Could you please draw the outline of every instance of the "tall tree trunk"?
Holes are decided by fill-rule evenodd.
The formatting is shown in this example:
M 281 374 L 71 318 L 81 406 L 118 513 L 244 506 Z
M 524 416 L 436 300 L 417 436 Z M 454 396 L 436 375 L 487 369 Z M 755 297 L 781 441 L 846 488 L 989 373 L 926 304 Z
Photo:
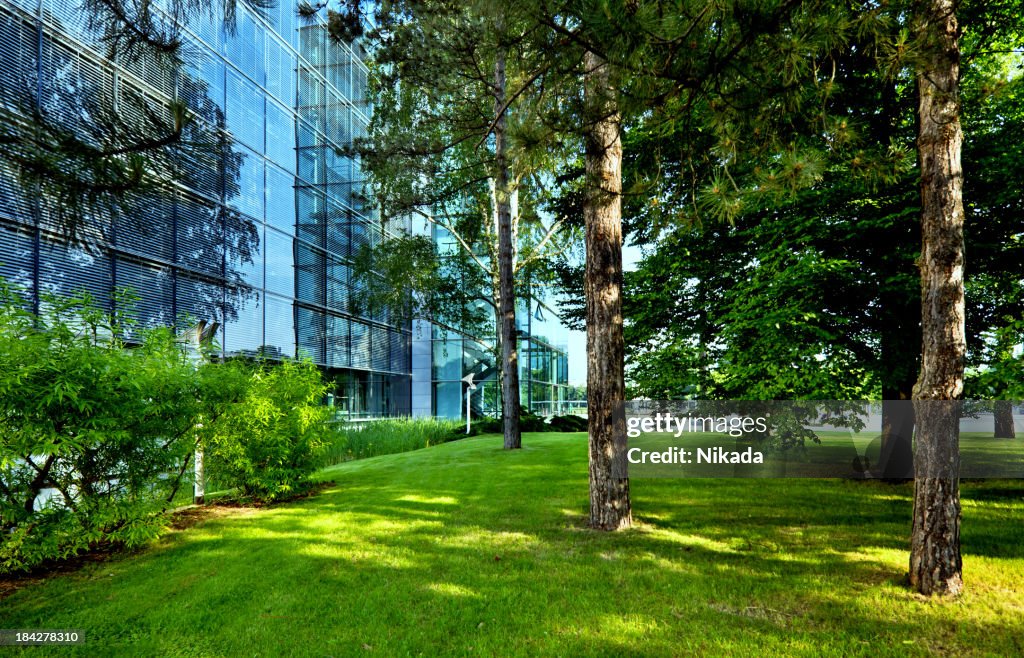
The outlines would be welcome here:
M 1015 438 L 1015 431 L 1013 415 L 1013 400 L 996 400 L 994 403 L 994 438 Z
M 495 144 L 495 189 L 498 230 L 499 310 L 501 321 L 500 339 L 502 358 L 501 369 L 502 373 L 501 380 L 504 444 L 505 449 L 521 449 L 520 414 L 520 395 L 518 365 L 517 333 L 515 323 L 515 303 L 514 276 L 516 243 L 513 234 L 509 168 L 506 153 L 506 123 L 504 109 L 506 90 L 505 55 L 504 49 L 499 49 L 495 64 L 494 96 L 495 118 L 494 126 Z
M 915 488 L 909 577 L 911 586 L 923 594 L 958 595 L 963 589 L 960 543 L 959 458 L 959 417 L 965 356 L 964 257 L 961 151 L 962 133 L 959 117 L 959 32 L 955 12 L 956 0 L 923 0 L 915 4 L 914 28 L 923 53 L 917 74 L 919 96 L 918 129 L 918 149 L 921 176 L 922 230 L 921 278 L 922 286 L 922 364 L 914 395 L 918 430 L 915 460 Z
M 585 278 L 587 346 L 590 494 L 590 526 L 597 529 L 614 530 L 629 527 L 632 522 L 628 479 L 625 472 L 625 458 L 616 442 L 625 436 L 625 420 L 616 408 L 624 402 L 624 352 L 622 314 L 622 278 L 621 178 L 622 152 L 620 122 L 614 90 L 610 87 L 607 63 L 595 53 L 587 52 L 584 59 L 585 75 L 585 158 L 587 187 L 584 208 L 586 255 Z

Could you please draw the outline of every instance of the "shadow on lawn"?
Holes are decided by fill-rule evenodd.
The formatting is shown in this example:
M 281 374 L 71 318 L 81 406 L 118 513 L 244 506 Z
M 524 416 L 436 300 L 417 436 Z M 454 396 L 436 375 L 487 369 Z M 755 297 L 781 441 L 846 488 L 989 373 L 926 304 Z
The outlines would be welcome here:
M 663 655 L 667 653 L 772 653 L 764 647 L 816 656 L 824 641 L 847 655 L 876 655 L 883 646 L 896 653 L 952 652 L 957 635 L 940 636 L 929 644 L 907 645 L 942 610 L 924 607 L 900 618 L 887 618 L 870 597 L 850 597 L 853 592 L 897 585 L 901 574 L 877 552 L 905 549 L 910 515 L 909 487 L 830 481 L 636 480 L 633 487 L 638 529 L 610 535 L 586 529 L 586 470 L 578 464 L 537 462 L 528 452 L 512 454 L 494 450 L 495 466 L 483 478 L 460 477 L 460 460 L 438 451 L 431 465 L 451 464 L 442 474 L 403 470 L 422 461 L 392 460 L 306 500 L 240 517 L 215 519 L 167 540 L 157 549 L 122 563 L 116 589 L 87 573 L 75 582 L 49 583 L 51 596 L 0 614 L 0 627 L 32 627 L 37 625 L 74 627 L 80 608 L 67 603 L 91 586 L 92 636 L 108 651 L 146 637 L 154 653 L 173 653 L 187 642 L 197 654 L 233 655 L 253 648 L 234 644 L 249 634 L 260 653 L 294 655 L 294 638 L 303 628 L 322 634 L 319 655 L 435 653 L 550 653 L 553 637 L 560 652 L 575 655 Z M 964 553 L 995 554 L 996 538 L 1009 545 L 998 557 L 1018 557 L 1024 541 L 1008 541 L 1007 510 L 968 509 Z M 980 638 L 1006 636 L 1007 627 L 964 619 L 956 632 Z M 895 588 L 885 596 L 917 605 L 911 593 Z
M 843 537 L 862 537 L 842 551 L 822 551 L 823 535 L 805 539 L 792 531 L 814 515 L 798 512 L 757 517 L 752 530 L 734 525 L 710 507 L 691 517 L 692 529 L 641 515 L 641 529 L 613 536 L 583 529 L 583 516 L 547 513 L 540 524 L 519 522 L 514 512 L 522 501 L 490 501 L 458 489 L 435 489 L 428 494 L 400 486 L 343 486 L 267 518 L 241 520 L 261 532 L 249 547 L 237 540 L 195 543 L 188 561 L 222 561 L 241 552 L 257 559 L 263 553 L 307 560 L 304 578 L 318 583 L 318 591 L 334 593 L 329 603 L 344 615 L 344 624 L 352 630 L 377 622 L 400 631 L 394 636 L 363 637 L 355 630 L 351 642 L 413 652 L 416 642 L 403 643 L 400 629 L 431 628 L 421 640 L 460 653 L 481 644 L 487 626 L 506 622 L 524 654 L 544 634 L 558 635 L 578 654 L 663 655 L 665 643 L 704 652 L 750 651 L 749 633 L 799 653 L 815 654 L 815 637 L 834 634 L 836 623 L 852 635 L 844 653 L 873 655 L 881 644 L 927 653 L 942 649 L 956 638 L 944 636 L 925 644 L 920 638 L 920 620 L 886 618 L 867 604 L 852 605 L 848 598 L 821 594 L 815 584 L 824 577 L 840 590 L 895 585 L 899 578 L 888 563 L 856 555 L 860 547 L 876 548 L 879 533 L 863 534 L 870 512 L 854 515 L 852 502 L 835 523 L 823 526 Z M 339 540 L 317 532 L 307 521 L 312 511 L 339 514 L 364 529 L 358 541 Z M 267 564 L 260 589 L 251 593 L 257 601 L 294 582 L 294 574 Z M 700 506 L 680 502 L 650 506 L 652 514 L 678 514 Z M 276 608 L 257 613 L 286 622 L 303 616 L 294 610 Z M 976 634 L 1006 634 L 1005 626 L 964 622 Z M 645 630 L 608 632 L 626 618 Z M 526 608 L 538 616 L 527 627 L 514 621 Z M 373 607 L 375 620 L 364 617 L 367 599 L 389 604 Z M 482 520 L 475 510 L 491 502 L 493 513 Z M 718 594 L 710 582 L 726 578 L 730 585 Z M 570 478 L 556 482 L 558 489 L 579 484 Z M 607 583 L 608 587 L 594 590 L 594 579 Z M 915 648 L 901 643 L 910 639 L 923 644 Z

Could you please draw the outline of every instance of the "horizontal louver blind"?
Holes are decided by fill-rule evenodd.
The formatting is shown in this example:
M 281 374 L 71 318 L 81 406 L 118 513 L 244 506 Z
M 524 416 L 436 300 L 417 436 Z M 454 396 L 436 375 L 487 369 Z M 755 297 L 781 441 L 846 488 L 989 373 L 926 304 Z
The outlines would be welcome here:
M 324 357 L 325 318 L 321 311 L 298 307 L 296 314 L 296 324 L 299 353 L 302 357 L 309 358 L 318 363 L 324 363 Z
M 176 262 L 182 266 L 196 272 L 212 275 L 221 275 L 223 267 L 223 241 L 222 220 L 219 206 L 210 202 L 184 193 L 178 200 L 176 223 L 177 230 L 176 241 Z
M 266 304 L 265 317 L 265 337 L 264 341 L 267 346 L 267 357 L 294 357 L 296 340 L 293 302 L 268 294 L 265 299 Z
M 371 367 L 376 370 L 388 370 L 390 365 L 389 349 L 390 347 L 388 333 L 386 329 L 374 325 L 371 329 L 372 336 L 371 343 Z
M 174 320 L 171 316 L 173 305 L 173 285 L 171 267 L 160 267 L 123 258 L 118 259 L 116 270 L 116 288 L 128 288 L 136 299 L 130 306 L 131 314 L 141 328 L 172 325 Z
M 356 321 L 352 321 L 351 326 L 351 364 L 353 367 L 366 368 L 370 367 L 370 328 L 366 325 Z

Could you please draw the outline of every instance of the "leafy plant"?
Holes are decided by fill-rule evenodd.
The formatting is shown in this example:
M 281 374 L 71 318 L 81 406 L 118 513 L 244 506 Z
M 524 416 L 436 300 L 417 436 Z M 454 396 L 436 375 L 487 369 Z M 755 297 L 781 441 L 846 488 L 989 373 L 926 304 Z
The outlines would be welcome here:
M 319 466 L 326 447 L 324 425 L 329 410 L 321 402 L 327 390 L 320 372 L 311 362 L 286 361 L 279 364 L 260 363 L 250 365 L 242 361 L 233 361 L 226 364 L 214 364 L 204 388 L 223 392 L 219 400 L 208 396 L 199 434 L 212 477 L 221 484 L 238 488 L 244 497 L 267 501 L 302 490 L 307 476 Z
M 192 427 L 196 398 L 192 367 L 186 362 L 173 334 L 168 329 L 136 330 L 118 316 L 99 309 L 88 295 L 60 298 L 43 296 L 41 314 L 28 313 L 25 301 L 6 283 L 0 280 L 0 529 L 4 533 L 0 553 L 0 570 L 24 570 L 52 558 L 63 558 L 105 541 L 135 546 L 155 536 L 163 525 L 163 512 L 181 483 L 192 446 Z M 132 347 L 121 337 L 129 333 L 136 339 Z M 119 308 L 131 304 L 126 295 L 120 296 Z

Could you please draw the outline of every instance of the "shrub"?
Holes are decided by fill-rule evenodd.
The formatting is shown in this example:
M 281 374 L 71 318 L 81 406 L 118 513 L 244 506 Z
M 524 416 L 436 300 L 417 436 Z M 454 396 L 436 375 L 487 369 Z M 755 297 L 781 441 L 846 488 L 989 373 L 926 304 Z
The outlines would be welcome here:
M 588 431 L 588 423 L 587 419 L 574 415 L 564 415 L 562 416 L 554 416 L 549 419 L 548 423 L 551 430 L 562 432 L 583 432 Z
M 67 557 L 103 541 L 137 545 L 155 536 L 163 526 L 163 511 L 180 486 L 193 444 L 192 422 L 196 401 L 193 372 L 168 329 L 138 331 L 99 309 L 87 295 L 69 298 L 43 297 L 43 311 L 38 317 L 24 310 L 25 302 L 5 283 L 0 280 L 0 532 L 0 571 L 25 570 L 49 559 Z M 139 345 L 131 349 L 120 337 L 130 333 Z
M 298 492 L 306 485 L 308 476 L 321 465 L 326 446 L 325 426 L 328 410 L 321 403 L 326 390 L 320 371 L 310 362 L 287 361 L 277 364 L 232 362 L 207 369 L 204 390 L 209 391 L 200 433 L 210 477 L 222 485 L 238 488 L 244 497 L 267 501 Z M 212 390 L 223 391 L 217 399 L 212 398 Z
M 572 415 L 555 416 L 547 420 L 531 413 L 522 412 L 520 419 L 520 432 L 548 432 L 552 431 L 565 432 L 573 432 L 588 431 L 587 419 Z M 475 433 L 487 434 L 492 433 L 503 434 L 503 424 L 500 418 L 487 417 L 474 421 L 472 427 Z
M 472 429 L 481 434 L 496 433 L 502 433 L 503 431 L 502 418 L 485 417 L 473 421 L 472 425 Z
M 544 418 L 530 412 L 522 412 L 520 416 L 520 432 L 543 432 L 551 430 L 545 422 Z M 504 431 L 499 428 L 499 432 Z
M 588 431 L 587 418 L 583 418 L 574 415 L 556 416 L 546 419 L 533 414 L 524 412 L 520 418 L 520 432 L 573 432 Z M 472 421 L 473 434 L 503 433 L 502 419 L 498 418 L 487 417 Z

